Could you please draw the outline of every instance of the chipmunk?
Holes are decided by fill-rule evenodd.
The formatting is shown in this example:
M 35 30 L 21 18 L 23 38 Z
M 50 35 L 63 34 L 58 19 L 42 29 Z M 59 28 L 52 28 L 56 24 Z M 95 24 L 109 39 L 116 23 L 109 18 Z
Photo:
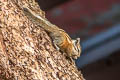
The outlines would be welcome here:
M 81 50 L 80 42 L 80 38 L 75 39 L 77 40 L 72 40 L 66 32 L 62 29 L 61 29 L 55 25 L 54 25 L 47 20 L 48 19 L 41 17 L 38 13 L 37 15 L 37 11 L 33 10 L 33 9 L 26 6 L 23 6 L 23 11 L 26 16 L 31 20 L 33 21 L 31 22 L 33 22 L 40 26 L 48 32 L 53 41 L 54 45 L 56 48 L 56 49 L 66 53 L 67 55 L 65 56 L 70 57 L 72 57 L 70 58 L 76 59 L 80 56 Z

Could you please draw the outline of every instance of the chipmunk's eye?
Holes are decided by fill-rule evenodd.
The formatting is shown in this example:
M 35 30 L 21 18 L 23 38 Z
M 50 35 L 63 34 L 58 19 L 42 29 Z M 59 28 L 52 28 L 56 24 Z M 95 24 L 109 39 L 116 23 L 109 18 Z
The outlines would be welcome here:
M 77 38 L 75 43 L 77 48 L 78 53 L 81 53 L 80 41 L 80 38 Z
M 80 38 L 78 38 L 75 40 L 75 44 L 78 45 L 80 44 Z
M 80 38 L 75 39 L 77 40 L 73 40 L 73 43 L 75 51 L 77 51 L 79 54 L 80 50 Z
M 80 38 L 78 38 L 76 39 L 77 43 L 80 43 Z
M 75 42 L 76 46 L 79 42 L 77 39 Z

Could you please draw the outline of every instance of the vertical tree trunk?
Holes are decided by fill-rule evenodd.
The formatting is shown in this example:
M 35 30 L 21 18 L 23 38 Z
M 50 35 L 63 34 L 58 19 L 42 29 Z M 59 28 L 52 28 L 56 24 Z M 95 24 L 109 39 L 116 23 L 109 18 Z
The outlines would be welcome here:
M 44 30 L 31 22 L 24 14 L 21 7 L 26 4 L 31 6 L 38 10 L 40 12 L 41 16 L 45 17 L 44 12 L 38 8 L 40 7 L 33 1 L 35 0 L 0 0 L 0 80 L 83 80 L 83 78 L 81 72 L 77 70 L 76 66 L 68 61 L 63 54 L 58 51 L 52 46 L 52 42 L 49 36 Z

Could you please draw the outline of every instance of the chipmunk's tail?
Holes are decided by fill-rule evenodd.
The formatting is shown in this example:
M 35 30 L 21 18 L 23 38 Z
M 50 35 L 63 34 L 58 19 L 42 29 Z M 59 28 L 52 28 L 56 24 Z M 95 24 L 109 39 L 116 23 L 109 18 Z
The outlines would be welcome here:
M 38 25 L 39 25 L 45 29 L 46 31 L 51 32 L 58 28 L 58 27 L 55 26 L 57 25 L 54 25 L 47 20 L 47 19 L 42 17 L 34 11 L 31 9 L 27 7 L 23 7 L 23 10 L 25 14 L 32 22 L 37 24 Z

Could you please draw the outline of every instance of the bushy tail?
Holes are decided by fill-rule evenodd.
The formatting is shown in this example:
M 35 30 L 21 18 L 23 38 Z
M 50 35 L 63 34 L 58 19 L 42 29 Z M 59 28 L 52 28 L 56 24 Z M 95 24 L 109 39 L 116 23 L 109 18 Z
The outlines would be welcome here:
M 36 23 L 36 24 L 41 26 L 42 27 L 47 31 L 49 32 L 53 31 L 58 28 L 59 29 L 56 25 L 54 25 L 47 20 L 47 19 L 42 17 L 34 11 L 31 9 L 27 7 L 23 7 L 24 14 L 34 23 Z

